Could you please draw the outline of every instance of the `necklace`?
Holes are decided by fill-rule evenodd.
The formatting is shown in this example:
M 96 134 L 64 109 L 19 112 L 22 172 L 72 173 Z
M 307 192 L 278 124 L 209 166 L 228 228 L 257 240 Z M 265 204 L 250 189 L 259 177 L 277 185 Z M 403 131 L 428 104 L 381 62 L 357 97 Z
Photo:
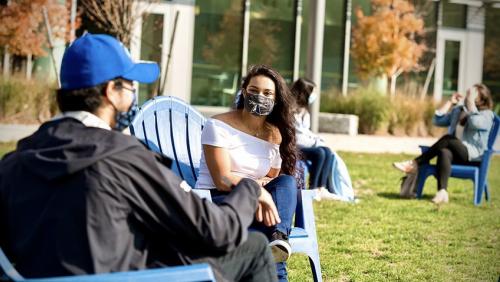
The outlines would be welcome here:
M 266 129 L 267 129 L 267 125 L 264 125 L 263 128 L 259 128 L 258 130 L 251 130 L 252 134 L 250 134 L 256 137 L 262 137 L 266 134 L 264 134 Z

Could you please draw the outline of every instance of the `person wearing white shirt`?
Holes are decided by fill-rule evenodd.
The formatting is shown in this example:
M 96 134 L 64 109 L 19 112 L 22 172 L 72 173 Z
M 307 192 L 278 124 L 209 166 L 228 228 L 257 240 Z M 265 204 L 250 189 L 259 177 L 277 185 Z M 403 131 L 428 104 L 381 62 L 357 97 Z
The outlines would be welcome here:
M 291 248 L 288 242 L 297 201 L 297 183 L 295 177 L 296 163 L 298 159 L 295 142 L 295 132 L 291 110 L 292 99 L 288 88 L 282 76 L 276 71 L 266 65 L 258 65 L 250 68 L 242 84 L 241 93 L 235 110 L 215 116 L 207 121 L 202 133 L 203 154 L 200 161 L 199 175 L 195 188 L 204 189 L 210 189 L 214 202 L 224 198 L 242 178 L 249 178 L 255 180 L 271 194 L 278 210 L 280 222 L 273 226 L 269 227 L 256 222 L 252 227 L 262 232 L 268 237 L 277 265 L 277 272 L 279 281 L 287 281 L 286 266 L 285 262 L 291 254 Z M 259 207 L 257 211 L 257 218 L 270 216 Z
M 294 111 L 297 145 L 306 160 L 310 162 L 309 177 L 309 189 L 317 189 L 316 200 L 326 199 L 329 200 L 340 200 L 334 193 L 334 188 L 332 170 L 333 161 L 335 156 L 322 139 L 316 134 L 310 130 L 310 115 L 308 106 L 314 102 L 317 96 L 313 91 L 316 86 L 314 82 L 305 78 L 300 78 L 292 84 L 291 91 L 295 100 L 295 111 Z

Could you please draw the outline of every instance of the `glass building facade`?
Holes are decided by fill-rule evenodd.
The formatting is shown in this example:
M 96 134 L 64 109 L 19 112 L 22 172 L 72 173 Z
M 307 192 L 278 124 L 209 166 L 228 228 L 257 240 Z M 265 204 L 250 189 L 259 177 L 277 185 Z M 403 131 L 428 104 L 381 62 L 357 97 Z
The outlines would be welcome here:
M 308 65 L 308 45 L 310 34 L 310 15 L 313 0 L 205 0 L 194 2 L 194 28 L 190 99 L 190 103 L 196 105 L 221 106 L 231 106 L 247 67 L 256 64 L 267 64 L 272 66 L 282 74 L 288 83 L 292 83 L 294 79 L 305 76 Z M 426 32 L 418 38 L 424 41 L 428 49 L 421 59 L 421 71 L 402 74 L 398 79 L 398 86 L 403 91 L 420 92 L 427 78 L 431 80 L 426 93 L 431 96 L 436 90 L 434 83 L 436 72 L 430 66 L 440 60 L 440 64 L 444 66 L 439 83 L 444 96 L 460 89 L 461 74 L 460 65 L 465 63 L 462 52 L 465 43 L 446 38 L 440 55 L 436 54 L 439 30 L 453 30 L 464 33 L 468 31 L 468 15 L 471 7 L 448 0 L 437 1 L 419 0 L 409 0 L 416 7 L 416 12 L 424 18 Z M 341 92 L 345 85 L 350 91 L 362 85 L 356 74 L 356 63 L 349 51 L 345 51 L 346 39 L 346 26 L 348 3 L 351 3 L 351 19 L 352 29 L 357 25 L 356 9 L 361 9 L 367 15 L 371 14 L 371 0 L 336 0 L 326 2 L 323 41 L 321 89 L 323 96 Z M 494 21 L 495 17 L 488 10 L 486 21 L 486 45 L 496 40 L 488 38 L 488 33 L 495 33 L 494 25 L 487 23 Z M 163 26 L 156 26 L 157 30 L 143 26 L 143 37 L 148 37 L 150 41 L 161 33 Z M 159 60 L 158 58 L 147 58 L 147 47 L 141 53 L 141 58 Z M 485 78 L 490 79 L 496 74 L 485 69 Z M 345 63 L 349 65 L 346 71 L 348 80 L 343 80 Z M 151 19 L 143 25 L 153 25 L 148 22 L 156 19 Z
M 198 105 L 229 106 L 232 102 L 241 80 L 243 55 L 246 56 L 247 65 L 264 64 L 271 65 L 281 73 L 288 83 L 292 83 L 294 78 L 304 76 L 307 66 L 307 45 L 309 33 L 310 0 L 249 0 L 249 29 L 248 52 L 244 55 L 243 44 L 245 1 L 217 0 L 196 1 L 195 14 L 195 26 L 192 79 L 191 103 Z M 346 8 L 346 0 L 338 1 L 326 1 L 324 36 L 322 76 L 322 90 L 341 89 L 344 55 Z M 370 6 L 370 0 L 353 0 L 353 7 L 361 7 L 365 12 L 369 12 Z M 351 62 L 350 75 L 350 81 L 356 84 L 355 69 Z M 296 24 L 300 22 L 300 32 L 296 32 Z M 297 69 L 294 74 L 294 65 Z

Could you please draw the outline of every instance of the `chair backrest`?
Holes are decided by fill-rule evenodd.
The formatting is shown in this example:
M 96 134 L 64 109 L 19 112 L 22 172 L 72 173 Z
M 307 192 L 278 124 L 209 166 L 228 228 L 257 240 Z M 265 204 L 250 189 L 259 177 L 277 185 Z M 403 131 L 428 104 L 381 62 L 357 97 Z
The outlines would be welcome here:
M 490 150 L 492 149 L 494 145 L 497 138 L 498 138 L 500 123 L 500 117 L 497 115 L 495 115 L 493 121 L 493 125 L 489 135 L 488 140 L 487 149 Z
M 193 187 L 197 180 L 199 164 L 202 152 L 201 137 L 201 133 L 206 120 L 202 115 L 189 105 L 183 101 L 175 97 L 169 96 L 160 96 L 154 98 L 143 105 L 130 127 L 131 133 L 141 140 L 147 145 L 149 149 L 167 156 L 174 160 L 172 170 L 190 185 Z

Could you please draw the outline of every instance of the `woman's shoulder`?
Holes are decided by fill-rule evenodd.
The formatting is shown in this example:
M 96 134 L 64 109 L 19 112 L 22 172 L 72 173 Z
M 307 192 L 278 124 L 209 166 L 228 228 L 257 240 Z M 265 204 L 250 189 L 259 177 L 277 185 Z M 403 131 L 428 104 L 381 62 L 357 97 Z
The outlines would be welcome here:
M 481 114 L 493 117 L 496 114 L 490 109 L 485 109 L 483 110 L 482 110 L 477 111 Z
M 238 116 L 236 111 L 229 111 L 231 112 L 227 112 L 215 115 L 211 117 L 211 120 L 216 121 L 222 122 L 228 125 L 233 126 L 236 122 L 237 124 Z

